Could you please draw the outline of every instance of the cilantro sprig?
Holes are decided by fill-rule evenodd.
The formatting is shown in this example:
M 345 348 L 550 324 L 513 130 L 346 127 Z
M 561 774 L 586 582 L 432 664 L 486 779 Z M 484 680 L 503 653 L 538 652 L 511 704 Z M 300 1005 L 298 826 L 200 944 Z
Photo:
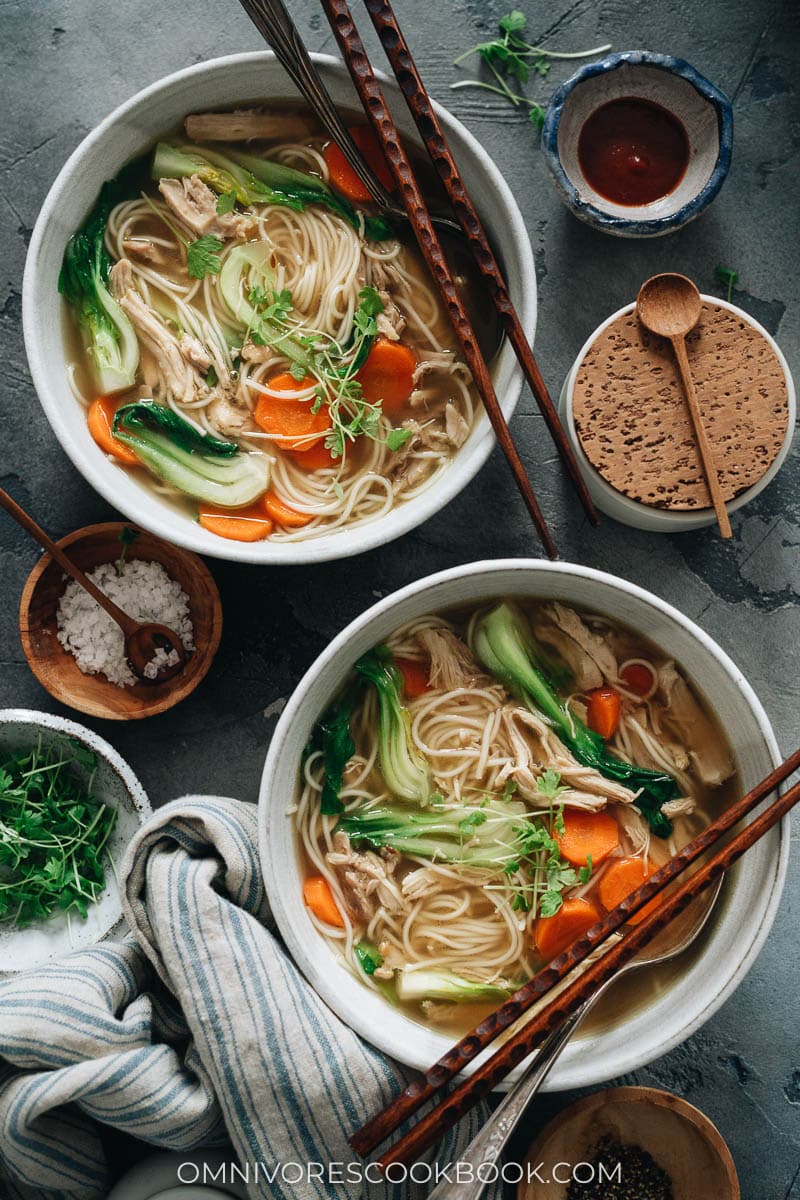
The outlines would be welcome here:
M 34 748 L 12 755 L 0 764 L 0 922 L 22 927 L 49 917 L 54 911 L 76 912 L 85 919 L 90 905 L 100 898 L 106 881 L 102 858 L 115 825 L 116 811 L 92 795 L 92 777 L 97 764 L 94 753 L 71 738 L 44 748 L 39 741 Z
M 451 88 L 477 87 L 502 96 L 516 107 L 526 106 L 531 123 L 540 129 L 544 121 L 545 109 L 540 103 L 514 90 L 509 86 L 508 79 L 515 79 L 524 85 L 528 83 L 532 71 L 541 78 L 546 77 L 551 67 L 551 61 L 588 58 L 605 52 L 612 48 L 609 44 L 578 52 L 558 52 L 528 42 L 524 35 L 527 23 L 525 15 L 519 10 L 513 10 L 499 20 L 499 36 L 474 46 L 454 60 L 454 65 L 459 65 L 467 59 L 477 54 L 496 80 L 495 85 L 481 80 L 464 80 L 451 84 Z

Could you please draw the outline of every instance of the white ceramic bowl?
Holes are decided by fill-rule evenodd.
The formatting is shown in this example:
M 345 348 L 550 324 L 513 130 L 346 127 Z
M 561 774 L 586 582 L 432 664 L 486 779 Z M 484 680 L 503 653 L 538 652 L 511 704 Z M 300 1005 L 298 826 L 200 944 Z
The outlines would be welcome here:
M 319 657 L 301 681 L 279 720 L 266 760 L 260 791 L 260 852 L 265 883 L 277 925 L 300 969 L 328 1005 L 360 1035 L 404 1064 L 421 1070 L 439 1058 L 451 1043 L 447 1035 L 423 1027 L 367 989 L 346 971 L 309 919 L 302 899 L 298 857 L 287 803 L 295 793 L 301 754 L 315 721 L 344 680 L 357 658 L 401 625 L 421 615 L 466 603 L 483 603 L 504 595 L 562 600 L 612 617 L 650 638 L 683 665 L 702 694 L 714 698 L 715 712 L 731 735 L 743 784 L 749 789 L 781 760 L 768 717 L 744 676 L 706 633 L 661 599 L 623 580 L 578 565 L 511 559 L 465 565 L 422 579 L 380 601 L 348 626 Z M 567 1047 L 545 1085 L 552 1090 L 589 1086 L 636 1069 L 676 1046 L 704 1023 L 734 991 L 751 966 L 771 926 L 781 894 L 789 850 L 787 822 L 756 845 L 729 876 L 702 952 L 657 1000 L 640 1009 L 614 1029 Z
M 62 169 L 42 206 L 30 243 L 23 284 L 23 320 L 26 350 L 35 388 L 56 436 L 78 470 L 109 503 L 150 531 L 197 552 L 224 559 L 266 564 L 314 562 L 357 554 L 399 537 L 437 512 L 470 481 L 488 457 L 494 443 L 488 419 L 483 415 L 448 470 L 426 491 L 372 523 L 296 543 L 236 542 L 214 536 L 133 476 L 111 463 L 90 437 L 83 413 L 68 387 L 63 341 L 52 335 L 64 326 L 65 312 L 56 286 L 66 240 L 88 215 L 103 182 L 116 174 L 126 162 L 146 151 L 163 132 L 178 125 L 189 112 L 232 106 L 262 98 L 296 98 L 294 86 L 271 52 L 262 52 L 215 59 L 173 74 L 143 90 L 112 113 L 81 143 Z M 507 282 L 529 340 L 533 338 L 536 320 L 536 275 L 531 247 L 518 207 L 505 180 L 479 142 L 443 108 L 435 106 L 467 186 L 487 226 L 506 271 Z M 506 417 L 512 414 L 521 390 L 522 374 L 510 345 L 504 344 L 493 367 L 494 384 Z M 313 55 L 335 102 L 349 108 L 358 107 L 345 66 L 329 55 Z M 381 76 L 401 130 L 413 143 L 414 130 L 397 85 Z
M 686 532 L 716 524 L 714 508 L 686 511 L 660 509 L 629 498 L 611 486 L 596 469 L 585 454 L 574 421 L 573 405 L 574 387 L 581 364 L 598 337 L 619 318 L 633 312 L 636 304 L 632 302 L 611 315 L 590 336 L 581 348 L 562 387 L 559 402 L 560 413 L 589 491 L 598 509 L 621 523 L 651 532 L 673 533 Z M 790 451 L 797 417 L 797 406 L 794 382 L 787 362 L 779 346 L 763 326 L 742 309 L 718 297 L 702 294 L 701 300 L 728 310 L 747 323 L 763 336 L 777 357 L 785 376 L 788 414 L 786 433 L 779 452 L 764 475 L 754 484 L 742 492 L 726 505 L 729 516 L 739 510 L 761 493 L 777 475 Z
M 111 745 L 95 733 L 78 723 L 49 713 L 19 709 L 0 710 L 0 763 L 9 755 L 32 747 L 40 738 L 43 746 L 60 745 L 66 740 L 74 740 L 95 753 L 98 762 L 93 782 L 93 791 L 96 797 L 117 810 L 116 822 L 108 844 L 109 852 L 116 865 L 120 862 L 129 843 L 141 824 L 148 819 L 152 811 L 145 791 L 129 766 Z M 73 916 L 69 923 L 64 913 L 56 913 L 46 921 L 19 929 L 0 923 L 0 974 L 28 969 L 72 951 L 88 947 L 105 937 L 122 919 L 122 907 L 115 871 L 107 866 L 105 888 L 98 902 L 90 906 L 86 920 Z

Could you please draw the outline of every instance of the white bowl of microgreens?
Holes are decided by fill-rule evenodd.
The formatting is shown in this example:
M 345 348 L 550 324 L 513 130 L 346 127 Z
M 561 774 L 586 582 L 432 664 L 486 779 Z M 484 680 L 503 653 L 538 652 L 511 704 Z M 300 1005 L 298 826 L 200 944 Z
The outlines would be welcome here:
M 152 813 L 145 791 L 128 765 L 103 738 L 73 721 L 48 713 L 17 709 L 0 710 L 0 972 L 18 972 L 102 940 L 121 920 L 123 914 L 115 867 L 140 824 Z
M 569 915 L 566 892 L 553 904 L 551 888 L 583 888 L 576 904 L 601 893 L 609 862 L 596 849 L 584 875 L 562 874 L 565 861 L 533 858 L 529 886 L 548 889 L 535 904 L 513 884 L 510 919 L 494 926 L 509 875 L 518 870 L 525 764 L 557 761 L 566 772 L 565 746 L 579 763 L 595 762 L 606 781 L 628 771 L 640 807 L 654 781 L 642 764 L 666 761 L 663 737 L 646 761 L 640 747 L 620 756 L 613 731 L 591 717 L 596 694 L 580 709 L 572 667 L 557 686 L 554 680 L 568 658 L 549 658 L 545 612 L 561 613 L 555 639 L 578 671 L 591 651 L 607 660 L 601 675 L 621 679 L 621 711 L 617 732 L 653 718 L 682 720 L 682 745 L 707 779 L 727 777 L 722 786 L 704 790 L 690 778 L 672 781 L 698 802 L 690 817 L 651 821 L 649 834 L 635 814 L 651 863 L 665 861 L 690 834 L 685 819 L 700 826 L 772 770 L 781 757 L 767 715 L 741 671 L 705 631 L 660 598 L 620 578 L 575 564 L 509 559 L 460 565 L 413 583 L 376 603 L 341 632 L 310 667 L 281 715 L 267 754 L 260 794 L 260 856 L 273 917 L 295 961 L 325 1002 L 360 1035 L 410 1068 L 425 1069 L 558 948 L 513 967 L 498 987 L 496 965 L 521 936 L 523 952 L 553 927 L 540 924 Z M 548 1090 L 587 1087 L 642 1067 L 695 1033 L 733 993 L 756 958 L 776 915 L 788 863 L 789 829 L 786 822 L 763 839 L 729 872 L 703 939 L 676 963 L 612 990 L 606 1011 L 571 1042 L 545 1083 Z M 497 734 L 497 687 L 502 705 L 523 703 L 522 723 L 510 743 Z M 520 729 L 546 710 L 545 746 L 529 761 Z M 539 775 L 534 797 L 559 795 L 567 777 L 551 771 Z M 508 766 L 517 782 L 510 790 L 492 773 Z M 725 746 L 725 768 L 709 770 L 709 756 Z M 648 673 L 635 693 L 622 694 L 643 667 Z M 663 690 L 680 675 L 682 696 Z M 484 873 L 468 883 L 464 866 Z M 552 758 L 552 730 L 561 744 Z
M 23 291 L 25 341 L 34 385 L 57 439 L 76 467 L 106 500 L 148 531 L 201 554 L 259 564 L 294 564 L 341 558 L 381 546 L 432 517 L 467 485 L 490 455 L 495 440 L 435 289 L 422 274 L 415 245 L 402 222 L 378 229 L 380 215 L 355 208 L 329 172 L 325 142 L 298 103 L 295 87 L 273 55 L 262 51 L 203 62 L 154 83 L 119 107 L 82 141 L 61 170 L 42 206 L 28 251 Z M 528 339 L 536 325 L 536 278 L 532 249 L 521 213 L 503 176 L 479 141 L 443 108 L 435 106 L 470 193 L 486 222 Z M 508 419 L 521 392 L 522 374 L 510 345 L 503 343 L 489 362 L 495 390 Z M 364 125 L 345 65 L 328 55 L 315 55 L 324 82 L 351 125 Z M 385 81 L 386 92 L 433 206 L 433 178 L 395 82 Z M 488 309 L 467 254 L 455 272 L 478 335 Z M 183 207 L 182 182 L 200 190 L 214 231 L 198 236 L 198 214 Z M 261 135 L 242 141 L 242 110 Z M 391 369 L 367 359 L 376 345 Z M 225 141 L 215 141 L 218 122 L 229 123 Z

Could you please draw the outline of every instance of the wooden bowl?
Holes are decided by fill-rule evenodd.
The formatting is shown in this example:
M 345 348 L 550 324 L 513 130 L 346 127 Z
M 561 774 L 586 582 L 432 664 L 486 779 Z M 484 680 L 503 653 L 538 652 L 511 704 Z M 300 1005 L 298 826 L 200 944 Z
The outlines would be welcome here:
M 207 674 L 219 645 L 222 629 L 222 609 L 218 590 L 211 574 L 199 557 L 128 523 L 115 522 L 84 527 L 67 536 L 57 543 L 84 572 L 120 557 L 120 534 L 124 526 L 136 530 L 138 537 L 128 550 L 127 558 L 159 562 L 188 596 L 196 648 L 179 674 L 163 683 L 140 682 L 123 688 L 109 682 L 104 675 L 83 674 L 74 657 L 58 643 L 56 609 L 65 587 L 64 573 L 48 554 L 44 554 L 27 579 L 21 598 L 19 619 L 22 645 L 29 666 L 40 683 L 53 697 L 68 706 L 91 716 L 114 720 L 143 719 L 173 708 L 193 691 Z
M 647 1151 L 671 1179 L 674 1200 L 740 1200 L 740 1190 L 734 1162 L 725 1141 L 709 1118 L 681 1097 L 653 1088 L 632 1086 L 609 1089 L 584 1097 L 558 1114 L 539 1134 L 528 1152 L 526 1163 L 537 1168 L 542 1182 L 535 1178 L 528 1180 L 526 1167 L 517 1191 L 518 1200 L 566 1200 L 568 1182 L 552 1182 L 553 1168 L 559 1180 L 568 1177 L 570 1167 L 592 1162 L 597 1141 L 608 1134 L 621 1143 L 635 1145 Z

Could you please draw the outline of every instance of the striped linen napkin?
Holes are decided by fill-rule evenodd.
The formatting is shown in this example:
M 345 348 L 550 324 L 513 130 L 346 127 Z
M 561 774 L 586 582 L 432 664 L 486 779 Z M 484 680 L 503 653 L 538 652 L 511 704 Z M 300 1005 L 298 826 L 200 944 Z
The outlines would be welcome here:
M 406 1200 L 428 1194 L 430 1182 L 390 1185 L 346 1176 L 363 1174 L 363 1166 L 347 1145 L 347 1137 L 407 1082 L 405 1071 L 364 1043 L 326 1007 L 300 975 L 268 928 L 270 917 L 258 862 L 256 808 L 226 798 L 189 796 L 162 807 L 130 843 L 121 871 L 125 913 L 132 933 L 120 942 L 110 941 L 0 983 L 0 1195 L 40 1200 L 105 1200 L 112 1178 L 98 1125 L 111 1126 L 157 1147 L 181 1151 L 229 1144 L 250 1175 L 249 1193 L 256 1200 L 314 1200 L 330 1197 Z M 453 1162 L 485 1121 L 487 1110 L 479 1106 L 438 1149 L 437 1162 Z M 324 1164 L 297 1180 L 297 1164 Z

